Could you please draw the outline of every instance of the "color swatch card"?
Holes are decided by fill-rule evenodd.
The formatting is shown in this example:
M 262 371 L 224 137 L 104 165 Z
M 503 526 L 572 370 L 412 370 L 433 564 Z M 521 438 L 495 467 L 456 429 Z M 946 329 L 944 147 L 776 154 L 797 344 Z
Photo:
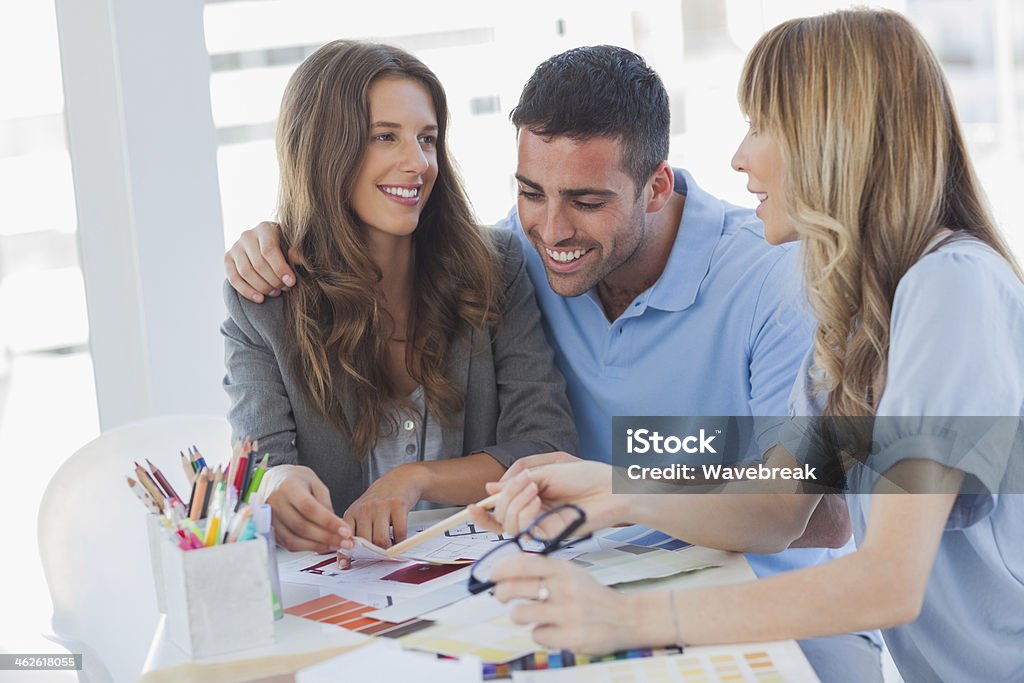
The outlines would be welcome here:
M 656 579 L 720 566 L 693 552 L 694 546 L 640 524 L 597 532 L 591 537 L 576 542 L 555 552 L 552 556 L 569 560 L 584 568 L 603 584 L 607 586 Z
M 568 668 L 511 672 L 514 683 L 769 683 L 817 683 L 818 679 L 797 647 L 792 655 L 777 645 L 712 648 L 697 648 L 699 653 L 686 652 L 679 655 L 621 660 Z
M 372 606 L 361 603 L 335 595 L 326 595 L 286 609 L 286 613 L 309 620 L 337 626 L 364 635 L 395 639 L 431 626 L 434 622 L 418 619 L 410 619 L 398 624 L 377 620 L 367 615 L 374 610 Z
M 483 668 L 483 680 L 499 678 L 508 679 L 515 671 L 524 671 L 556 669 L 627 659 L 647 657 L 663 657 L 682 653 L 680 648 L 672 646 L 667 648 L 648 648 L 634 649 L 597 656 L 577 654 L 567 650 L 539 650 L 523 658 L 504 664 L 485 664 Z
M 507 616 L 503 616 L 470 626 L 450 624 L 436 624 L 400 638 L 401 644 L 406 648 L 426 651 L 453 657 L 474 656 L 486 663 L 503 663 L 522 657 L 535 651 L 537 646 L 532 640 L 529 630 L 512 624 Z
M 623 544 L 610 549 L 587 552 L 574 558 L 570 561 L 584 568 L 601 584 L 608 586 L 646 580 L 663 578 L 678 574 L 702 570 L 716 566 L 683 552 L 674 552 L 651 547 Z
M 598 534 L 600 540 L 618 544 L 625 543 L 637 546 L 652 547 L 670 551 L 676 551 L 688 548 L 691 544 L 673 537 L 663 532 L 641 525 L 632 525 L 624 527 L 620 527 L 608 529 Z
M 335 553 L 320 555 L 310 553 L 279 553 L 279 571 L 282 582 L 295 583 L 315 586 L 326 592 L 342 595 L 347 598 L 371 602 L 378 607 L 385 607 L 395 603 L 418 598 L 437 589 L 453 583 L 466 583 L 469 569 L 465 565 L 451 564 L 443 565 L 409 562 L 399 563 L 387 561 L 354 561 L 348 569 L 339 568 Z M 391 600 L 381 602 L 368 596 L 390 596 Z
M 338 567 L 335 553 L 321 555 L 310 553 L 279 553 L 279 574 L 282 582 L 315 586 L 324 594 L 331 593 L 379 607 L 386 607 L 403 600 L 411 599 L 424 590 L 424 586 L 392 581 L 384 581 L 383 577 L 389 575 L 398 569 L 416 565 L 412 563 L 399 564 L 387 562 L 364 563 L 347 570 Z
M 385 581 L 392 581 L 406 584 L 419 585 L 441 578 L 451 573 L 459 570 L 462 566 L 461 564 L 433 564 L 417 563 L 412 565 L 398 568 L 381 578 Z

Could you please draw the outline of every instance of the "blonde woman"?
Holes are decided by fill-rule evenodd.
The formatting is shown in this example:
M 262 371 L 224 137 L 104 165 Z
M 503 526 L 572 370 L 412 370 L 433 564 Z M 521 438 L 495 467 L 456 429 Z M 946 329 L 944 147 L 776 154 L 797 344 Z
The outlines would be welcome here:
M 462 505 L 482 498 L 485 482 L 501 476 L 507 466 L 523 455 L 576 447 L 576 436 L 562 381 L 543 333 L 520 244 L 511 233 L 489 233 L 477 226 L 446 146 L 448 114 L 444 91 L 435 74 L 411 54 L 386 45 L 337 40 L 322 47 L 299 66 L 285 90 L 277 132 L 281 184 L 279 218 L 284 245 L 303 274 L 288 296 L 257 305 L 224 284 L 229 317 L 223 326 L 227 372 L 224 384 L 231 400 L 230 420 L 236 436 L 252 434 L 273 464 L 260 489 L 273 508 L 278 540 L 292 550 L 350 548 L 352 533 L 386 546 L 406 535 L 406 513 L 422 501 Z
M 516 622 L 535 624 L 534 637 L 543 645 L 601 651 L 678 642 L 693 645 L 807 638 L 880 627 L 906 681 L 1024 681 L 1024 454 L 1020 424 L 1024 408 L 1024 289 L 1021 274 L 986 210 L 940 65 L 920 34 L 899 13 L 864 10 L 787 21 L 764 35 L 746 60 L 738 95 L 751 127 L 732 160 L 760 201 L 757 212 L 772 243 L 802 240 L 805 288 L 818 322 L 815 342 L 793 393 L 791 415 L 874 419 L 875 470 L 857 463 L 847 471 L 848 501 L 859 551 L 835 561 L 746 584 L 671 593 L 620 594 L 598 585 L 579 567 L 546 557 L 518 556 L 494 567 L 499 599 L 548 597 L 513 609 Z M 555 502 L 576 501 L 603 524 L 672 513 L 680 496 L 611 496 L 609 468 L 591 462 L 540 467 L 504 484 L 510 496 L 499 505 L 496 516 L 512 528 L 522 525 L 522 512 Z M 999 428 L 971 444 L 971 458 L 949 445 L 949 435 L 961 430 L 963 416 L 988 416 Z M 767 455 L 770 464 L 788 465 L 794 460 L 780 445 Z

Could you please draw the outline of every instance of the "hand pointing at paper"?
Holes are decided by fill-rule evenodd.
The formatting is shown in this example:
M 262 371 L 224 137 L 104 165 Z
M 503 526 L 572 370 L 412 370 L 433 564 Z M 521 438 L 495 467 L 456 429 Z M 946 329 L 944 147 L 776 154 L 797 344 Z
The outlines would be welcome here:
M 381 548 L 391 547 L 392 539 L 397 543 L 406 537 L 408 513 L 421 498 L 423 491 L 415 472 L 417 467 L 409 465 L 402 465 L 388 472 L 373 482 L 370 486 L 344 513 L 344 520 L 353 530 L 354 535 L 368 539 Z
M 586 512 L 587 520 L 580 534 L 626 522 L 627 496 L 612 494 L 613 469 L 607 464 L 575 459 L 571 461 L 539 466 L 522 471 L 511 478 L 485 485 L 489 494 L 501 493 L 491 514 L 475 506 L 469 508 L 475 523 L 483 528 L 508 534 L 518 533 L 543 512 L 551 507 L 566 503 L 576 504 Z
M 351 548 L 353 532 L 349 525 L 334 514 L 328 489 L 310 468 L 297 465 L 279 465 L 268 470 L 260 488 L 260 493 L 265 496 L 273 511 L 273 523 L 277 541 L 283 547 L 291 551 L 310 550 L 322 553 L 339 548 Z

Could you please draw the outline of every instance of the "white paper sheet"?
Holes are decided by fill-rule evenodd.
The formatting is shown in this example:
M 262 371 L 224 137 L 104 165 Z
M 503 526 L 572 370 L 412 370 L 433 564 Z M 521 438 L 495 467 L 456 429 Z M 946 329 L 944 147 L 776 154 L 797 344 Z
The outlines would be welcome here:
M 482 662 L 474 657 L 463 657 L 458 660 L 441 660 L 432 655 L 426 655 L 405 650 L 395 641 L 381 640 L 375 643 L 299 671 L 295 675 L 296 683 L 336 683 L 340 681 L 413 681 L 417 683 L 475 683 L 482 680 Z
M 355 538 L 356 547 L 351 551 L 345 553 L 355 560 L 379 560 L 395 562 L 406 561 L 428 562 L 438 564 L 456 563 L 461 559 L 477 560 L 490 549 L 494 543 L 505 539 L 502 535 L 479 529 L 472 523 L 466 523 L 448 530 L 442 534 L 425 540 L 405 552 L 395 556 L 389 556 L 384 549 L 363 538 Z M 410 526 L 409 537 L 411 538 L 432 525 L 423 523 Z
M 367 617 L 394 623 L 400 623 L 409 619 L 421 616 L 429 612 L 465 599 L 470 596 L 466 583 L 462 581 L 448 585 L 410 599 L 397 602 L 393 606 L 365 613 Z

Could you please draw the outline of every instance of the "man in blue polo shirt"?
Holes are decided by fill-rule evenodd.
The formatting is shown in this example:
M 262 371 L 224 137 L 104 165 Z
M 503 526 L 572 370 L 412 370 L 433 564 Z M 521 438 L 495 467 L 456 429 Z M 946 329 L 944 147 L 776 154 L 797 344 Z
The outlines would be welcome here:
M 598 46 L 573 49 L 546 60 L 531 76 L 511 117 L 518 130 L 518 203 L 499 227 L 514 228 L 529 245 L 527 265 L 559 367 L 564 374 L 579 433 L 582 458 L 611 461 L 612 418 L 617 415 L 784 416 L 798 368 L 810 344 L 812 327 L 799 305 L 795 248 L 769 246 L 755 212 L 728 204 L 701 190 L 690 174 L 667 164 L 669 141 L 669 99 L 658 76 L 636 54 L 618 47 Z M 822 680 L 881 680 L 877 633 L 805 641 L 801 644 Z M 759 577 L 827 561 L 852 550 L 850 545 L 841 549 L 793 548 L 774 555 L 747 554 Z
M 773 247 L 764 241 L 762 225 L 750 211 L 722 202 L 702 190 L 688 172 L 662 164 L 649 194 L 664 193 L 646 204 L 663 203 L 663 207 L 648 216 L 637 245 L 612 240 L 619 215 L 608 206 L 613 202 L 639 203 L 629 178 L 617 170 L 618 143 L 606 137 L 578 143 L 563 135 L 548 139 L 520 126 L 519 203 L 503 222 L 534 247 L 527 252 L 527 264 L 559 366 L 566 378 L 578 430 L 582 457 L 610 462 L 613 415 L 784 415 L 795 372 L 811 342 L 808 320 L 793 301 L 795 252 L 791 245 Z M 577 194 L 580 190 L 613 188 L 615 195 Z M 593 278 L 603 270 L 609 271 L 601 280 Z
M 527 265 L 575 414 L 583 457 L 608 462 L 611 457 L 611 418 L 616 415 L 690 415 L 785 416 L 787 399 L 810 341 L 811 327 L 797 305 L 799 284 L 793 248 L 768 246 L 754 212 L 727 204 L 703 191 L 688 173 L 667 164 L 669 141 L 669 99 L 659 78 L 636 54 L 618 47 L 600 46 L 574 49 L 546 60 L 532 75 L 511 118 L 518 129 L 518 204 L 498 227 L 515 230 L 528 245 Z M 822 681 L 881 681 L 878 634 L 801 640 L 802 647 Z M 226 260 L 229 276 L 237 281 L 236 262 L 245 258 L 261 276 L 244 295 L 267 294 L 295 277 L 278 251 L 275 225 L 264 223 L 241 236 Z M 774 555 L 747 554 L 753 568 L 761 576 L 824 562 L 850 551 L 846 548 L 792 548 Z M 713 525 L 713 518 L 702 518 L 693 524 Z

